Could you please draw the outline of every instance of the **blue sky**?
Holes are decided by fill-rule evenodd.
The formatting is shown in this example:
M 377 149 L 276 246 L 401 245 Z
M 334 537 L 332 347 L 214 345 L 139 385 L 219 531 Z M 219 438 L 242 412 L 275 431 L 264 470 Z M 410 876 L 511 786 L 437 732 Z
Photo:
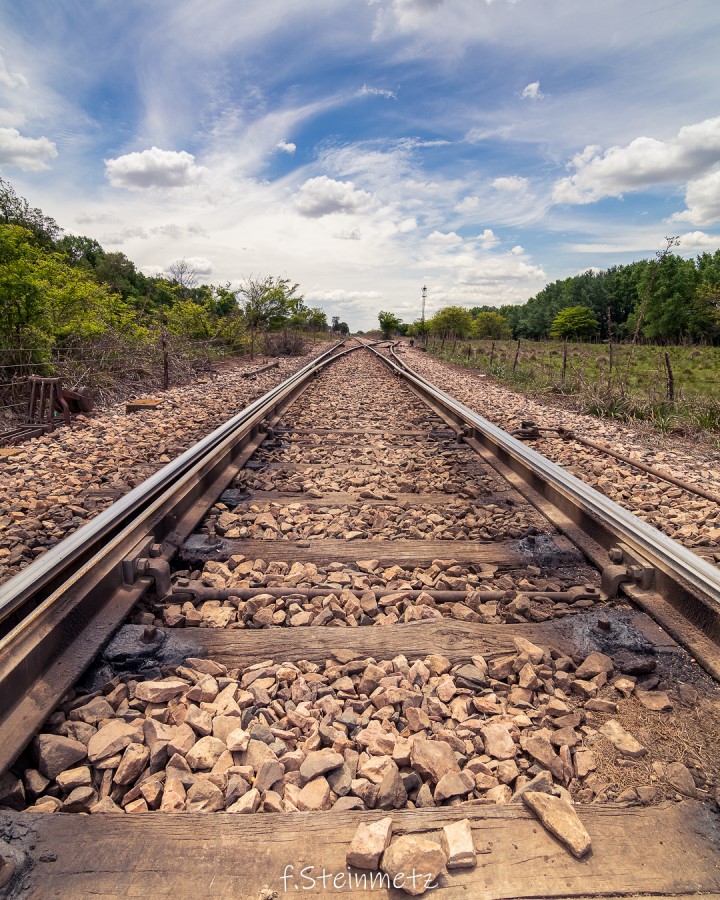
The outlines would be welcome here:
M 108 249 L 122 251 L 147 273 L 164 272 L 177 257 L 189 259 L 206 282 L 237 282 L 249 275 L 282 275 L 299 282 L 307 301 L 361 329 L 373 326 L 379 309 L 392 309 L 409 322 L 419 315 L 421 286 L 428 286 L 428 313 L 445 304 L 521 303 L 556 278 L 649 256 L 664 245 L 664 235 L 681 235 L 680 253 L 690 256 L 720 247 L 720 4 L 715 0 L 148 0 L 0 0 L 0 174 L 70 233 L 91 235 Z

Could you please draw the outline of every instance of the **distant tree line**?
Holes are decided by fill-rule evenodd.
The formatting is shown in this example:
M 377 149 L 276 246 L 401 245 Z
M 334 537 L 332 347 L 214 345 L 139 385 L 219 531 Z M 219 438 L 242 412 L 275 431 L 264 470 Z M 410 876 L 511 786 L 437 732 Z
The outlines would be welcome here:
M 239 286 L 200 284 L 190 262 L 178 259 L 164 276 L 145 276 L 122 252 L 107 252 L 94 238 L 63 233 L 57 223 L 17 194 L 10 183 L 0 178 L 0 349 L 27 348 L 41 353 L 52 348 L 71 347 L 113 337 L 130 347 L 168 336 L 248 353 L 268 349 L 267 341 L 270 335 L 274 352 L 299 352 L 303 334 L 327 331 L 328 325 L 324 311 L 306 306 L 298 285 L 278 276 L 244 277 Z
M 639 340 L 662 344 L 686 342 L 720 344 L 720 250 L 704 253 L 693 259 L 685 259 L 671 252 L 678 240 L 669 237 L 668 246 L 653 259 L 615 266 L 603 271 L 591 271 L 552 282 L 522 305 L 459 307 L 444 307 L 428 320 L 393 328 L 393 332 L 417 336 L 433 335 L 443 342 L 470 337 L 496 339 L 525 338 L 538 340 L 551 338 Z M 386 312 L 379 316 L 392 316 Z

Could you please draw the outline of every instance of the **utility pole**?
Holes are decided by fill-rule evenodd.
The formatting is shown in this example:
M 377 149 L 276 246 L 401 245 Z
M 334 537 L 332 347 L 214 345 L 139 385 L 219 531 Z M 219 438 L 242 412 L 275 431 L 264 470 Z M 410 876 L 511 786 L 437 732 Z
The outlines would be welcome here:
M 425 320 L 425 309 L 427 293 L 427 287 L 423 286 L 421 291 L 422 299 L 422 304 L 421 321 L 424 326 Z

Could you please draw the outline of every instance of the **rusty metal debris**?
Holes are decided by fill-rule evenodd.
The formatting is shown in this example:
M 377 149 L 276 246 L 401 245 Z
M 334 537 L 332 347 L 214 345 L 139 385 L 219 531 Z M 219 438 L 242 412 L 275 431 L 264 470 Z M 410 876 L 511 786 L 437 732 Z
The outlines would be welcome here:
M 66 426 L 71 424 L 71 414 L 86 413 L 90 412 L 94 405 L 87 388 L 80 387 L 76 390 L 63 388 L 60 377 L 47 377 L 32 375 L 25 380 L 29 388 L 28 402 L 25 415 L 25 421 L 0 434 L 0 444 L 9 446 L 54 430 L 60 419 Z

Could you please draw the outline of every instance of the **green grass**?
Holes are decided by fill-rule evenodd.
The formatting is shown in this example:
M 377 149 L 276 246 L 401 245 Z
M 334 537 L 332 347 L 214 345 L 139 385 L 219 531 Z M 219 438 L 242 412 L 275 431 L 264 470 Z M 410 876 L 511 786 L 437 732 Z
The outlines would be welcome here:
M 564 380 L 562 376 L 564 347 L 561 341 L 521 341 L 517 364 L 513 369 L 517 345 L 517 341 L 494 341 L 482 340 L 460 342 L 453 348 L 447 345 L 441 352 L 438 343 L 429 342 L 428 351 L 438 358 L 467 368 L 480 370 L 502 383 L 519 390 L 567 396 L 575 408 L 600 417 L 646 421 L 664 433 L 688 433 L 709 432 L 713 439 L 720 437 L 720 348 L 701 346 L 677 346 L 665 347 L 622 344 L 612 345 L 612 368 L 608 344 L 569 343 L 567 347 L 567 366 Z M 674 398 L 670 399 L 665 354 L 669 356 L 674 379 Z

